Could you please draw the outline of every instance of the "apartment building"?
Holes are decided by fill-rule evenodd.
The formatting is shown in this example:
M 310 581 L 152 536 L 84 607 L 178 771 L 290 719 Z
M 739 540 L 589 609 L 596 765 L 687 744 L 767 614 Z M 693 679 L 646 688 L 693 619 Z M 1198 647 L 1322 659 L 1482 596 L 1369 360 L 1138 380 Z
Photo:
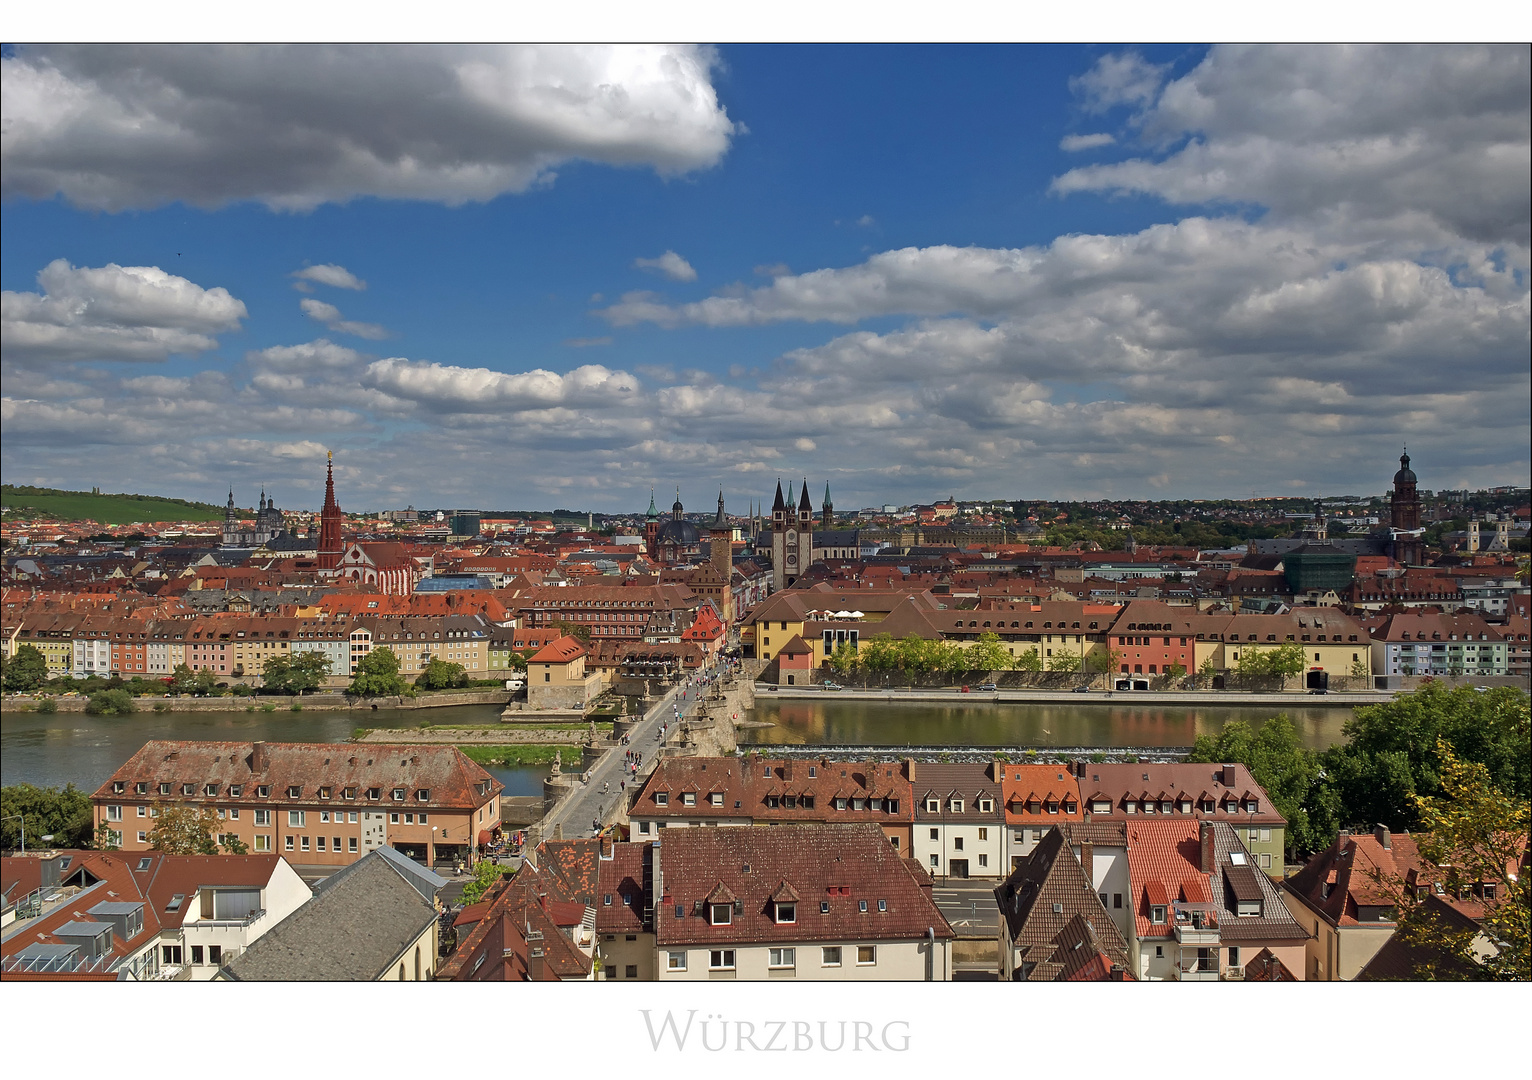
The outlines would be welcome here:
M 1005 850 L 1007 824 L 1001 784 L 1003 765 L 997 761 L 986 763 L 937 764 L 921 763 L 911 785 L 914 795 L 913 856 L 934 878 L 998 878 L 1006 875 Z
M 501 830 L 498 795 L 504 786 L 453 746 L 150 741 L 93 793 L 95 822 L 106 824 L 124 853 L 147 852 L 155 817 L 164 805 L 179 804 L 216 810 L 221 836 L 233 835 L 256 854 L 279 853 L 295 864 L 321 866 L 349 865 L 377 848 L 390 847 L 429 866 L 471 861 L 476 846 L 496 840 Z
M 1509 674 L 1509 652 L 1505 628 L 1490 625 L 1480 615 L 1467 613 L 1449 614 L 1427 611 L 1410 611 L 1390 615 L 1371 631 L 1373 670 L 1380 676 L 1496 676 Z
M 1005 817 L 1004 864 L 1008 871 L 1014 871 L 1054 825 L 1077 823 L 1083 820 L 1078 780 L 1070 768 L 1060 765 L 1014 764 L 996 762 L 1001 774 L 1001 788 Z

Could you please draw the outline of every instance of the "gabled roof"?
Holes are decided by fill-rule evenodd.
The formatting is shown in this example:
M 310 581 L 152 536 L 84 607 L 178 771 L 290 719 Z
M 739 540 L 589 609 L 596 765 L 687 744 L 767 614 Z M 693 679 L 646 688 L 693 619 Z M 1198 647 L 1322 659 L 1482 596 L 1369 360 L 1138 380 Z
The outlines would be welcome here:
M 1029 981 L 1049 981 L 1069 975 L 1080 977 L 1100 953 L 1106 958 L 1101 978 L 1109 974 L 1113 964 L 1125 972 L 1129 967 L 1127 944 L 1103 906 L 1083 868 L 1067 848 L 1062 830 L 1052 829 L 994 893 L 1013 952 L 1014 967 Z
M 565 635 L 547 643 L 529 658 L 529 662 L 544 663 L 567 663 L 586 655 L 587 651 L 578 639 L 572 636 Z

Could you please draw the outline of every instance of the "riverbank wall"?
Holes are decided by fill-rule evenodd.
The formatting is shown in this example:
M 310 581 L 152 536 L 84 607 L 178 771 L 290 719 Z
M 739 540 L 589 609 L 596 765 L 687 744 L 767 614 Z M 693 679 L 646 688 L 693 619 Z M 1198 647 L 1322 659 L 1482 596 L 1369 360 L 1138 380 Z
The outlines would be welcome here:
M 511 698 L 511 692 L 502 690 L 427 692 L 416 697 L 396 696 L 364 698 L 338 693 L 321 693 L 299 696 L 143 697 L 133 699 L 139 712 L 237 712 L 253 706 L 259 711 L 273 705 L 273 711 L 290 711 L 295 704 L 305 711 L 371 711 L 381 709 L 411 710 L 470 705 L 503 705 Z M 7 695 L 0 699 L 0 712 L 35 712 L 42 700 L 53 700 L 57 712 L 84 712 L 89 701 L 85 695 L 67 696 Z
M 813 686 L 781 686 L 757 683 L 754 688 L 760 698 L 783 700 L 850 700 L 932 702 L 947 704 L 1048 704 L 1179 705 L 1241 708 L 1262 705 L 1340 707 L 1388 703 L 1398 695 L 1391 691 L 1349 691 L 1315 695 L 1300 691 L 1278 692 L 1216 691 L 1095 691 L 1081 692 L 1010 688 L 994 691 L 950 689 L 932 690 L 863 690 L 848 688 L 829 690 Z

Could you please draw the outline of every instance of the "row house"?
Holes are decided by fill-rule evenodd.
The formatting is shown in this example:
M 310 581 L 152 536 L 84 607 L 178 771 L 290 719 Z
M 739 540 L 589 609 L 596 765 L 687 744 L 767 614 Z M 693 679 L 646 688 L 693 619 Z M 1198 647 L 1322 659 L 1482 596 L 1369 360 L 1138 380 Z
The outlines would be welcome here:
M 1276 810 L 1268 795 L 1244 764 L 1160 763 L 1098 763 L 1075 761 L 1072 767 L 1079 781 L 1085 820 L 1098 823 L 1114 821 L 1132 822 L 1155 816 L 1222 821 L 1235 829 L 1252 854 L 1252 865 L 1271 875 L 1281 876 L 1285 854 L 1285 819 Z
M 1072 770 L 1062 765 L 1016 764 L 997 762 L 996 767 L 1001 771 L 1001 789 L 1005 815 L 1004 861 L 1006 869 L 1013 872 L 1053 826 L 1083 821 L 1083 817 L 1078 781 Z
M 359 617 L 354 620 L 349 636 L 351 647 L 346 670 L 353 674 L 362 657 L 375 648 L 387 647 L 397 656 L 401 677 L 412 680 L 434 660 L 460 664 L 471 678 L 485 678 L 491 670 L 490 642 L 493 635 L 500 631 L 480 614 L 432 618 L 381 618 Z
M 987 763 L 934 764 L 919 763 L 917 777 L 911 777 L 914 796 L 913 856 L 932 876 L 947 879 L 1004 877 L 1007 823 L 1001 784 L 1004 766 L 998 760 Z
M 856 650 L 859 637 L 888 632 L 899 638 L 910 632 L 934 637 L 934 632 L 918 613 L 936 609 L 936 602 L 928 590 L 893 589 L 889 590 L 843 588 L 822 582 L 810 588 L 777 591 L 747 613 L 740 625 L 740 642 L 746 656 L 770 661 L 795 637 L 801 638 L 819 651 L 815 653 L 815 666 L 823 662 L 826 645 L 830 653 L 843 640 Z M 854 618 L 834 619 L 833 614 L 841 612 L 858 613 Z M 831 631 L 830 641 L 824 641 L 823 631 Z M 896 611 L 901 613 L 899 618 L 891 618 Z
M 124 853 L 147 852 L 156 814 L 163 805 L 180 804 L 217 811 L 221 839 L 235 836 L 255 854 L 280 853 L 295 863 L 319 866 L 348 865 L 378 847 L 392 847 L 431 867 L 439 862 L 470 861 L 475 848 L 495 841 L 501 830 L 498 795 L 504 786 L 454 747 L 325 744 L 150 741 L 92 794 L 94 822 L 105 824 Z
M 669 831 L 652 845 L 651 888 L 642 903 L 652 914 L 655 978 L 660 981 L 950 981 L 954 932 L 932 899 L 929 876 L 891 847 L 877 825 L 855 825 L 795 825 L 766 829 L 690 829 Z
M 213 977 L 221 964 L 235 957 L 311 898 L 310 889 L 284 860 L 274 855 L 220 856 L 179 856 L 153 852 L 142 855 L 96 851 L 60 851 L 3 859 L 4 886 L 17 916 L 0 947 L 5 979 L 207 980 Z
M 1064 823 L 1058 827 L 1070 852 L 1090 882 L 1102 907 L 1126 941 L 1135 933 L 1131 878 L 1128 859 L 1128 829 L 1125 821 L 1091 821 Z
M 1157 818 L 1136 821 L 1126 825 L 1134 930 L 1129 942 L 1133 975 L 1149 981 L 1243 981 L 1245 961 L 1267 952 L 1300 979 L 1309 932 L 1292 917 L 1271 879 L 1253 865 L 1251 854 L 1227 822 Z
M 928 618 L 941 637 L 956 642 L 976 642 L 983 633 L 994 633 L 1012 656 L 1019 657 L 1035 651 L 1045 670 L 1061 664 L 1067 656 L 1075 667 L 1085 667 L 1088 656 L 1105 648 L 1106 632 L 1121 611 L 1119 605 L 1068 601 L 1044 601 L 1039 603 L 1009 602 L 991 602 L 986 609 L 973 611 L 936 611 L 928 614 Z
M 665 758 L 658 761 L 628 810 L 633 836 L 641 840 L 658 838 L 663 830 L 697 826 L 876 823 L 892 850 L 907 856 L 912 851 L 913 761 L 894 762 L 770 759 L 751 753 L 735 758 Z
M 514 876 L 507 874 L 491 885 L 479 902 L 465 909 L 456 922 L 457 946 L 435 975 L 438 980 L 461 982 L 585 982 L 597 976 L 592 909 L 588 904 L 571 899 L 555 878 L 539 869 L 538 858 L 568 844 L 594 845 L 597 841 L 546 842 L 524 862 Z
M 1389 615 L 1371 629 L 1371 646 L 1374 670 L 1382 676 L 1502 676 L 1509 673 L 1508 643 L 1503 628 L 1489 625 L 1480 615 L 1467 613 L 1449 614 L 1431 611 L 1411 611 Z
M 579 585 L 573 586 L 529 589 L 513 602 L 519 620 L 529 628 L 547 628 L 559 623 L 581 624 L 589 630 L 593 642 L 606 639 L 650 640 L 656 631 L 680 633 L 689 623 L 701 599 L 684 585 L 627 586 Z

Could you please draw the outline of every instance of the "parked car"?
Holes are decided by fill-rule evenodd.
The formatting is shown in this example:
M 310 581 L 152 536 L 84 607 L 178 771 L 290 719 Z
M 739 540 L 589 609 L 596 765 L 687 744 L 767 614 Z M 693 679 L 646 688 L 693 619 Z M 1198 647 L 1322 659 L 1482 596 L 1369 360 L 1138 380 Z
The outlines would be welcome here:
M 1072 692 L 1080 693 L 1085 692 L 1090 692 L 1093 688 L 1088 684 L 1083 685 L 1079 685 L 1073 688 L 1072 687 Z
M 979 684 L 976 689 L 981 692 L 993 692 L 998 691 L 998 685 L 992 682 Z
M 842 685 L 829 680 L 822 681 L 822 689 L 826 691 L 837 691 L 843 689 Z

